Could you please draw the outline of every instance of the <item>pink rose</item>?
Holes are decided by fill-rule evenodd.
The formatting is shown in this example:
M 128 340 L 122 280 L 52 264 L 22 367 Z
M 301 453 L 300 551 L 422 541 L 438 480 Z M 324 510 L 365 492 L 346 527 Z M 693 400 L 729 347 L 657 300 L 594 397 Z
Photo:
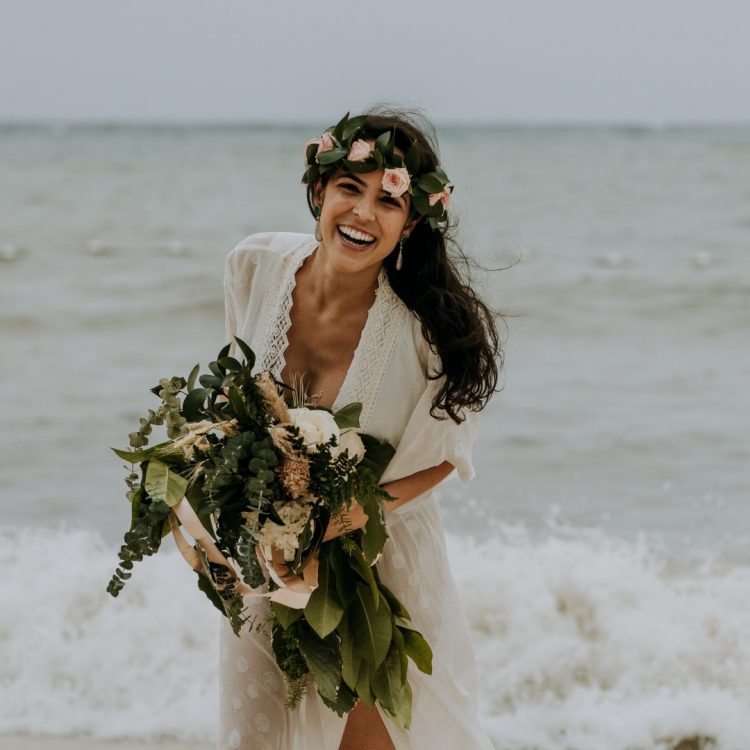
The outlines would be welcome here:
M 366 141 L 362 139 L 357 139 L 351 146 L 347 159 L 350 161 L 363 161 L 368 158 L 371 150 L 370 144 Z
M 429 206 L 432 206 L 439 201 L 443 204 L 444 208 L 447 208 L 449 204 L 451 196 L 451 192 L 447 184 L 443 191 L 436 193 L 432 193 L 428 195 Z
M 403 167 L 391 168 L 385 169 L 381 184 L 383 189 L 388 192 L 394 197 L 399 197 L 409 189 L 410 185 L 410 177 L 407 169 Z
M 320 142 L 318 148 L 317 154 L 332 150 L 335 146 L 335 142 L 330 132 L 329 131 L 325 131 L 320 138 Z

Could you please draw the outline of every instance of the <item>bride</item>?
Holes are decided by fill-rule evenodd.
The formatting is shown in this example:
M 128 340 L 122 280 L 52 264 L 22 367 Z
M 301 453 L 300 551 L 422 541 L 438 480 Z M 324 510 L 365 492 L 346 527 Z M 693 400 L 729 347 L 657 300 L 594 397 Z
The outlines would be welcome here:
M 411 728 L 399 730 L 381 710 L 359 704 L 342 718 L 324 706 L 312 683 L 296 709 L 285 708 L 285 685 L 264 630 L 247 626 L 237 638 L 225 622 L 220 637 L 220 747 L 232 750 L 432 750 L 436 748 L 489 749 L 493 747 L 478 722 L 476 665 L 468 627 L 448 564 L 443 526 L 434 488 L 455 470 L 466 483 L 475 475 L 472 460 L 478 414 L 496 389 L 501 351 L 493 312 L 462 278 L 447 250 L 449 239 L 448 207 L 453 187 L 439 164 L 431 126 L 414 115 L 392 110 L 371 110 L 358 117 L 345 119 L 305 145 L 307 200 L 316 222 L 315 235 L 268 231 L 245 238 L 227 255 L 225 279 L 226 340 L 242 337 L 257 354 L 256 370 L 270 370 L 286 384 L 302 380 L 308 401 L 335 410 L 354 400 L 363 403 L 360 430 L 390 442 L 397 450 L 380 481 L 392 498 L 384 509 L 389 537 L 377 566 L 381 579 L 408 608 L 413 623 L 434 650 L 431 676 L 409 668 L 413 697 Z M 364 526 L 366 516 L 356 501 L 343 524 L 329 526 L 325 540 Z M 254 599 L 250 607 L 260 622 L 265 615 L 266 601 Z

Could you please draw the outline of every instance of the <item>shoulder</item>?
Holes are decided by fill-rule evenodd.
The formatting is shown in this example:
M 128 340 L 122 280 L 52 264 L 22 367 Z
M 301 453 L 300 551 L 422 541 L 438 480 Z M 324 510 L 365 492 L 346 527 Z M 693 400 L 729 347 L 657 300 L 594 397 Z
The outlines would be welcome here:
M 226 256 L 226 268 L 228 273 L 234 273 L 265 261 L 274 260 L 287 255 L 313 239 L 311 235 L 293 232 L 260 232 L 248 236 L 241 240 Z

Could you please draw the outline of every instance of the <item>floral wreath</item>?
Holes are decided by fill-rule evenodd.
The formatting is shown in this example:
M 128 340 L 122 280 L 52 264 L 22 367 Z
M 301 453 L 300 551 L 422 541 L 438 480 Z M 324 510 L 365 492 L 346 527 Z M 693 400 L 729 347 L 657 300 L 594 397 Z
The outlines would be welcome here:
M 382 188 L 394 197 L 399 197 L 408 191 L 412 198 L 411 216 L 423 216 L 434 230 L 447 221 L 447 211 L 453 187 L 444 171 L 438 166 L 432 171 L 420 172 L 420 152 L 417 144 L 412 142 L 404 158 L 394 153 L 395 137 L 395 128 L 383 132 L 376 138 L 373 147 L 361 137 L 367 122 L 367 114 L 350 118 L 348 112 L 337 124 L 325 130 L 320 137 L 305 142 L 305 158 L 306 170 L 302 178 L 302 184 L 311 184 L 323 175 L 340 167 L 354 173 L 367 173 L 383 167 Z

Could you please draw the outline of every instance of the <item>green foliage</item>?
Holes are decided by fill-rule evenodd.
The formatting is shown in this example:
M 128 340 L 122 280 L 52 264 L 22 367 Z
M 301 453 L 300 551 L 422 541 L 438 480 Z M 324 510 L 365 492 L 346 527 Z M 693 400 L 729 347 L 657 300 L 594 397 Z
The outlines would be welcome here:
M 304 610 L 304 614 L 307 621 L 318 636 L 323 639 L 331 633 L 339 623 L 344 610 L 336 589 L 334 572 L 328 560 L 329 553 L 327 547 L 322 547 L 320 553 L 318 576 L 318 586 L 313 592 Z

